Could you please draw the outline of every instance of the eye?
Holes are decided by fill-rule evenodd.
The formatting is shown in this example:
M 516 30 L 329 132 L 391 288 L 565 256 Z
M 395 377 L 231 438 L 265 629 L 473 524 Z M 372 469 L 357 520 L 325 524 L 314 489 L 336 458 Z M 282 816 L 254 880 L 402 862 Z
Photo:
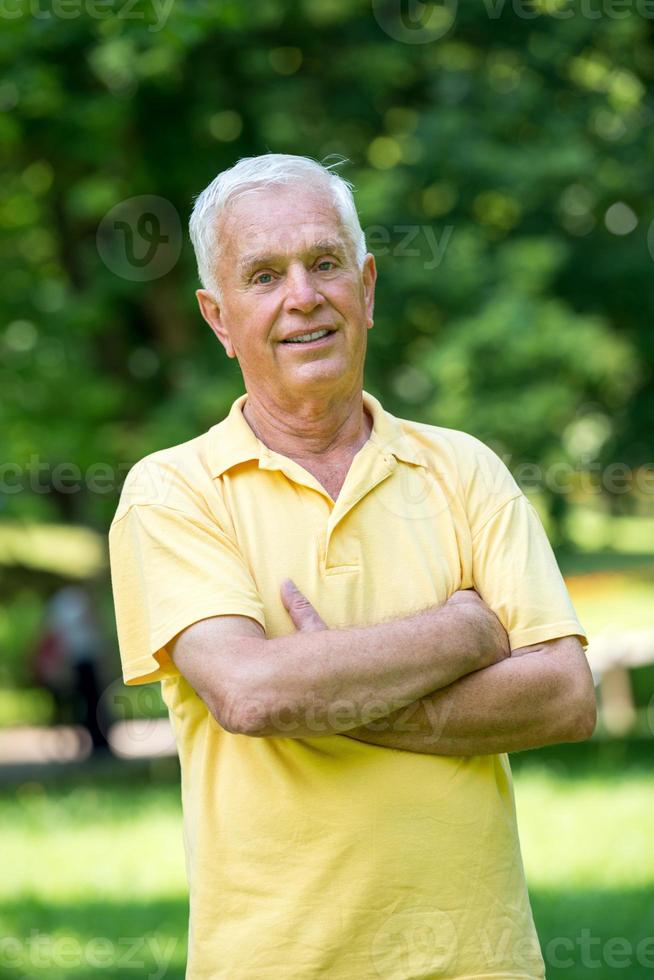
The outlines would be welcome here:
M 318 271 L 331 271 L 331 269 L 336 267 L 336 263 L 332 260 L 324 259 L 317 264 Z
M 272 281 L 272 273 L 268 272 L 263 272 L 256 275 L 253 279 L 254 284 L 267 285 Z

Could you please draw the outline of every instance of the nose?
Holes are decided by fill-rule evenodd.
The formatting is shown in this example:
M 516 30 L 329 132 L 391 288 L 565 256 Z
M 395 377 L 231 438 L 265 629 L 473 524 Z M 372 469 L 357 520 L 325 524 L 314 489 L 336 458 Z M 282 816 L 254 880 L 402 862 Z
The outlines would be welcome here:
M 317 291 L 310 271 L 301 263 L 294 263 L 287 269 L 286 280 L 286 293 L 284 307 L 286 312 L 301 312 L 305 314 L 310 313 L 323 301 L 322 295 Z

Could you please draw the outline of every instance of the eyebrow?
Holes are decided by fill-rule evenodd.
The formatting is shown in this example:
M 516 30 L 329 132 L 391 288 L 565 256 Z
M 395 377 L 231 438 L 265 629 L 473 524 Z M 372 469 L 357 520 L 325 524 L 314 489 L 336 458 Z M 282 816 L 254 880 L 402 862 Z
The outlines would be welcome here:
M 246 278 L 255 268 L 272 265 L 286 258 L 285 254 L 267 253 L 245 255 L 238 263 L 238 270 L 241 277 Z M 300 254 L 306 256 L 327 253 L 343 256 L 346 250 L 345 243 L 338 239 L 322 239 L 315 242 Z

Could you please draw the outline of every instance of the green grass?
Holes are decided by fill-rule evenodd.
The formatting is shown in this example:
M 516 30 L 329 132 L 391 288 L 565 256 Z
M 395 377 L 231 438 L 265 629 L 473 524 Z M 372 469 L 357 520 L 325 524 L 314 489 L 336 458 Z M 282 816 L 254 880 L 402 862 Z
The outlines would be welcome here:
M 136 784 L 94 785 L 47 789 L 38 784 L 25 784 L 14 799 L 4 794 L 0 799 L 0 823 L 4 856 L 0 890 L 0 922 L 5 943 L 0 961 L 0 975 L 9 978 L 36 977 L 51 980 L 85 980 L 91 975 L 115 976 L 118 971 L 141 977 L 184 978 L 187 904 L 181 829 L 181 810 L 178 785 L 146 786 Z
M 652 849 L 651 820 L 654 804 L 654 779 L 651 773 L 651 742 L 630 747 L 624 742 L 575 746 L 522 754 L 513 758 L 518 813 L 523 853 L 534 914 L 550 978 L 581 978 L 645 980 L 654 976 L 654 855 Z
M 85 980 L 94 975 L 112 977 L 118 974 L 174 980 L 183 979 L 186 942 L 187 897 L 182 844 L 179 786 L 171 782 L 158 785 L 134 783 L 46 786 L 25 784 L 16 796 L 0 795 L 0 828 L 4 855 L 0 891 L 0 923 L 3 937 L 0 977 L 42 980 Z M 654 976 L 654 943 L 641 945 L 653 935 L 654 862 L 651 857 L 651 815 L 654 810 L 654 782 L 647 764 L 649 745 L 640 750 L 623 742 L 563 747 L 513 756 L 521 840 L 536 922 L 551 978 L 611 980 L 618 976 L 647 980 Z M 134 969 L 128 958 L 142 965 Z

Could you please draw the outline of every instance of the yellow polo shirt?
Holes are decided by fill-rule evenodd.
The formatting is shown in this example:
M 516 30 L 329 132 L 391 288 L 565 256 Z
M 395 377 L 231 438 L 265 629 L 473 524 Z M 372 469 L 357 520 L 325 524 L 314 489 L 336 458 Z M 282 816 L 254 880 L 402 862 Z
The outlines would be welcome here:
M 159 679 L 176 735 L 181 764 L 185 843 L 190 896 L 188 980 L 426 980 L 430 978 L 541 978 L 544 971 L 529 904 L 519 846 L 508 756 L 443 757 L 378 747 L 342 735 L 256 738 L 225 733 L 172 663 L 165 647 L 178 632 L 202 618 L 227 614 L 253 617 L 272 638 L 294 631 L 280 598 L 281 580 L 292 577 L 330 627 L 369 625 L 441 604 L 457 589 L 474 586 L 504 623 L 513 648 L 576 633 L 586 642 L 537 514 L 498 457 L 485 444 L 462 432 L 395 418 L 365 391 L 363 400 L 374 422 L 370 438 L 356 455 L 336 503 L 303 467 L 266 447 L 254 435 L 241 412 L 246 395 L 235 400 L 228 417 L 195 439 L 147 456 L 130 470 L 110 532 L 111 567 L 124 679 L 130 685 Z

